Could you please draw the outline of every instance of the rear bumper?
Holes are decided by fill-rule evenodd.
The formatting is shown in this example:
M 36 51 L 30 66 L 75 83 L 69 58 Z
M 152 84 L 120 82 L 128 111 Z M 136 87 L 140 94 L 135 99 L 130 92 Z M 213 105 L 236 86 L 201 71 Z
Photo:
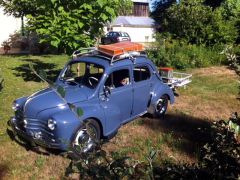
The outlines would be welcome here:
M 51 141 L 44 138 L 44 133 L 41 131 L 30 132 L 26 132 L 18 127 L 17 122 L 16 124 L 16 119 L 17 118 L 13 117 L 9 120 L 9 125 L 10 125 L 15 135 L 16 135 L 22 139 L 31 143 L 32 144 L 36 144 L 42 146 L 46 148 L 57 149 L 64 150 L 64 145 L 58 142 L 56 142 L 53 138 Z

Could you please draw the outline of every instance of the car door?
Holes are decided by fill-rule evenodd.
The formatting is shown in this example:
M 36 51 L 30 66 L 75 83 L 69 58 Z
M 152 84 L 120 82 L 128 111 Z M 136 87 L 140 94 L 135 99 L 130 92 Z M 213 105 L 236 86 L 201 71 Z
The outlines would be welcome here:
M 135 65 L 133 69 L 133 93 L 134 97 L 133 110 L 133 116 L 134 116 L 138 115 L 147 111 L 147 107 L 150 99 L 150 93 L 153 86 L 151 79 L 151 70 L 147 64 L 141 64 L 139 65 Z
M 107 88 L 109 92 L 104 92 L 100 93 L 100 103 L 105 114 L 106 120 L 106 124 L 107 132 L 109 133 L 113 132 L 123 123 L 131 118 L 133 102 L 133 93 L 131 80 L 131 76 L 129 67 L 121 67 L 120 69 L 116 69 L 109 73 L 108 77 L 107 77 L 103 88 L 101 89 Z

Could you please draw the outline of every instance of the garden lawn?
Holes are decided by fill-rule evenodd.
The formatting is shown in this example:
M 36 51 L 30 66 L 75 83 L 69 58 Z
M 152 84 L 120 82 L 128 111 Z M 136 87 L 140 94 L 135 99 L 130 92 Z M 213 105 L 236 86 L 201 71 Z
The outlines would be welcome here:
M 238 91 L 237 75 L 232 71 L 222 66 L 189 70 L 188 72 L 193 74 L 192 83 L 185 89 L 179 89 L 180 96 L 176 98 L 176 102 L 173 106 L 169 106 L 169 110 L 163 119 L 153 119 L 147 116 L 140 118 L 122 127 L 115 138 L 108 143 L 104 144 L 103 148 L 115 156 L 128 155 L 136 159 L 145 160 L 145 156 L 152 147 L 158 150 L 158 156 L 156 163 L 160 164 L 169 163 L 193 163 L 197 161 L 199 154 L 199 147 L 208 140 L 201 135 L 201 129 L 205 128 L 209 128 L 211 121 L 223 118 L 226 119 L 230 116 L 232 112 L 240 110 L 240 101 L 236 99 Z M 4 80 L 4 88 L 0 94 L 0 179 L 59 179 L 64 177 L 65 171 L 69 164 L 69 159 L 52 153 L 48 155 L 42 154 L 26 148 L 11 140 L 6 131 L 7 127 L 7 122 L 13 114 L 11 107 L 12 101 L 17 98 L 22 96 L 29 95 L 37 90 L 44 88 L 46 84 L 40 81 L 28 68 L 29 63 L 33 63 L 34 67 L 39 70 L 45 68 L 50 79 L 54 79 L 69 58 L 63 55 L 59 56 L 0 56 L 0 68 L 3 74 Z

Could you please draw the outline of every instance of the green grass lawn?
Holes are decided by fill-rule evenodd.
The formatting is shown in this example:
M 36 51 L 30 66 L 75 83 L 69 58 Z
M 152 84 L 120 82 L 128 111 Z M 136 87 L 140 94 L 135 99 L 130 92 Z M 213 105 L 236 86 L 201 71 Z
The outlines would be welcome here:
M 187 71 L 193 74 L 192 83 L 185 89 L 179 89 L 180 96 L 176 98 L 176 103 L 169 107 L 169 111 L 164 119 L 154 119 L 147 117 L 142 117 L 122 127 L 116 137 L 102 147 L 108 152 L 123 155 L 129 155 L 132 157 L 143 160 L 149 149 L 149 147 L 153 147 L 158 150 L 158 154 L 157 163 L 167 162 L 174 163 L 191 163 L 196 162 L 199 154 L 199 145 L 206 140 L 197 129 L 201 128 L 208 127 L 210 122 L 222 118 L 228 118 L 232 112 L 240 110 L 240 101 L 236 99 L 238 91 L 238 86 L 237 77 L 233 71 L 229 70 L 225 67 L 209 67 L 211 68 L 194 69 Z M 69 58 L 62 55 L 60 56 L 0 56 L 0 67 L 4 80 L 4 87 L 0 94 L 0 179 L 59 179 L 64 177 L 65 170 L 69 163 L 69 160 L 59 155 L 52 154 L 48 155 L 41 154 L 25 148 L 10 139 L 9 135 L 6 132 L 8 119 L 12 116 L 13 112 L 11 108 L 12 101 L 17 98 L 22 96 L 29 95 L 37 90 L 44 88 L 46 84 L 40 81 L 29 69 L 29 63 L 33 63 L 34 67 L 39 70 L 42 69 L 48 71 L 49 78 L 53 80 Z

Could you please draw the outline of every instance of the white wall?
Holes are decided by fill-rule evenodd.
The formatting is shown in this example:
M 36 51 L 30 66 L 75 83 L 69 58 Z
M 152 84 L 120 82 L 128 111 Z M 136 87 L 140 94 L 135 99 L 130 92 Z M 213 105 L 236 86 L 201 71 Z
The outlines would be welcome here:
M 113 27 L 113 31 L 121 31 L 126 32 L 130 35 L 132 43 L 133 42 L 154 42 L 155 40 L 153 36 L 155 35 L 155 29 L 150 27 L 144 27 L 146 28 L 142 27 Z
M 20 30 L 21 28 L 21 22 L 20 18 L 15 18 L 11 16 L 4 15 L 3 10 L 4 9 L 0 8 L 0 27 L 1 25 L 0 32 L 0 45 L 1 47 L 2 42 L 8 39 L 10 34 L 13 34 L 16 30 Z

